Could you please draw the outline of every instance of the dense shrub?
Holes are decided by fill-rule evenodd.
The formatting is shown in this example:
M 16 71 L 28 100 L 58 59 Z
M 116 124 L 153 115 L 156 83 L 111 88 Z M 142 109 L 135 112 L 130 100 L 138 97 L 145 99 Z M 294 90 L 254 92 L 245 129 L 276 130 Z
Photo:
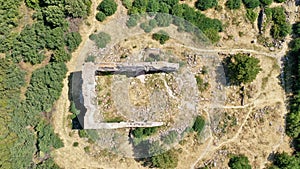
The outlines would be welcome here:
M 243 0 L 243 2 L 247 9 L 248 8 L 255 8 L 259 6 L 260 5 L 260 1 L 258 0 Z
M 149 136 L 157 132 L 157 127 L 153 127 L 145 128 L 140 127 L 135 129 L 134 129 L 132 133 L 134 137 L 139 138 L 141 138 Z
M 101 32 L 97 34 L 93 34 L 89 36 L 90 39 L 95 42 L 98 48 L 105 48 L 107 44 L 111 41 L 111 39 L 110 35 L 104 32 Z
M 208 9 L 211 8 L 212 8 L 218 5 L 218 1 L 216 0 L 197 0 L 195 4 L 195 7 L 203 11 Z
M 286 2 L 286 0 L 273 0 L 278 3 Z
M 271 34 L 273 38 L 277 39 L 286 37 L 291 31 L 291 27 L 286 21 L 286 17 L 284 9 L 281 7 L 274 7 L 276 8 L 272 8 L 272 17 L 273 25 L 271 29 Z
M 279 168 L 289 168 L 293 169 L 296 168 L 300 168 L 300 160 L 298 158 L 300 157 L 291 156 L 284 152 L 282 153 L 277 153 L 279 152 L 275 153 L 274 158 L 273 165 Z
M 228 59 L 228 63 L 227 61 L 226 66 L 228 70 L 228 75 L 231 82 L 233 84 L 249 83 L 253 81 L 261 70 L 259 63 L 259 59 L 252 57 L 251 57 L 246 54 L 234 54 L 236 55 L 231 55 Z
M 107 16 L 111 16 L 112 15 L 116 12 L 117 9 L 117 5 L 115 1 L 113 0 L 104 0 L 98 5 L 97 9 L 102 12 Z
M 194 123 L 192 127 L 192 129 L 198 133 L 201 133 L 205 125 L 205 121 L 203 117 L 201 116 L 197 116 Z
M 251 164 L 250 166 L 249 161 L 247 157 L 243 155 L 238 155 L 240 156 L 235 156 L 231 157 L 229 162 L 228 165 L 231 169 L 251 169 Z
M 65 39 L 65 43 L 68 48 L 69 51 L 71 52 L 75 51 L 78 47 L 79 45 L 82 41 L 81 35 L 77 32 L 72 32 L 67 34 L 66 33 Z
M 76 1 L 72 0 L 65 0 L 65 8 L 68 15 L 74 18 L 86 18 L 90 13 L 91 4 L 92 4 L 91 0 L 80 0 Z
M 169 36 L 167 32 L 161 30 L 161 31 L 158 32 L 153 34 L 152 37 L 152 39 L 156 40 L 160 42 L 160 44 L 164 44 L 167 40 L 169 40 L 170 37 Z
M 247 19 L 252 23 L 254 23 L 258 16 L 258 14 L 251 9 L 247 9 L 246 14 Z
M 174 143 L 177 139 L 178 135 L 177 131 L 173 131 L 175 130 L 171 131 L 166 135 L 167 136 L 162 137 L 162 140 L 164 143 L 169 145 Z
M 178 163 L 178 159 L 177 155 L 174 152 L 170 151 L 166 151 L 168 152 L 164 152 L 160 154 L 156 155 L 152 157 L 151 158 L 152 165 L 155 167 L 164 169 L 175 168 L 176 168 L 176 167 Z
M 228 0 L 225 5 L 226 5 L 227 8 L 232 9 L 239 9 L 241 5 L 241 0 Z
M 137 17 L 133 15 L 131 16 L 130 16 L 126 23 L 126 26 L 129 28 L 131 28 L 137 25 Z
M 260 0 L 260 2 L 264 5 L 268 5 L 272 4 L 273 0 Z
M 106 19 L 106 15 L 102 12 L 101 11 L 96 14 L 96 19 L 101 22 L 102 22 Z

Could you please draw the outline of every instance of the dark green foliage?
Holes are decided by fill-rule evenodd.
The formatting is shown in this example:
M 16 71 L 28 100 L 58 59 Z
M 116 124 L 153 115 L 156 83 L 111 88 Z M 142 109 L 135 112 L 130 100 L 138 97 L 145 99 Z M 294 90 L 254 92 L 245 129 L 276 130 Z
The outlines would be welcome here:
M 235 156 L 231 157 L 229 162 L 228 165 L 231 169 L 251 169 L 251 164 L 250 166 L 249 161 L 247 157 L 243 155 L 238 155 L 240 156 Z
M 300 37 L 300 22 L 298 22 L 294 24 L 293 27 L 293 33 L 296 37 Z
M 155 0 L 149 0 L 146 10 L 148 12 L 158 12 L 160 8 L 160 6 L 159 1 Z
M 248 20 L 252 23 L 254 23 L 258 16 L 257 12 L 256 14 L 252 9 L 247 9 L 246 16 Z
M 66 27 L 68 24 L 66 20 L 65 21 L 65 17 L 64 8 L 63 10 L 61 6 L 46 6 L 42 11 L 44 19 L 47 25 L 51 26 L 52 27 Z
M 25 72 L 21 71 L 15 64 L 8 61 L 4 59 L 0 59 L 0 139 L 0 165 L 4 168 L 12 168 L 11 159 L 12 159 L 12 155 L 10 151 L 11 148 L 17 140 L 17 135 L 9 129 L 8 125 L 6 125 L 11 122 L 10 112 L 11 114 L 19 104 L 20 98 L 19 99 L 20 93 L 20 89 L 25 83 L 24 78 Z
M 46 38 L 48 33 L 52 33 L 40 22 L 36 23 L 31 26 L 26 26 L 22 31 L 16 38 L 14 42 L 15 46 L 14 44 L 11 49 L 7 49 L 8 52 L 6 57 L 11 60 L 15 62 L 21 62 L 19 61 L 29 62 L 33 64 L 41 63 L 44 59 L 45 57 L 43 53 L 44 49 L 46 46 Z
M 160 13 L 164 13 L 169 14 L 169 12 L 171 7 L 167 4 L 163 2 L 159 3 L 159 11 Z
M 63 63 L 50 63 L 45 67 L 37 70 L 33 72 L 29 86 L 26 93 L 26 101 L 30 101 L 32 106 L 33 104 L 35 108 L 41 112 L 45 111 L 48 112 L 50 111 L 54 102 L 54 101 L 58 99 L 61 93 L 63 85 L 62 82 L 66 75 L 67 71 L 66 65 Z
M 291 27 L 286 21 L 286 17 L 284 9 L 281 7 L 274 7 L 276 8 L 272 8 L 272 17 L 273 25 L 271 29 L 271 34 L 273 38 L 277 39 L 286 37 L 291 31 Z
M 96 14 L 96 19 L 101 22 L 102 22 L 106 19 L 106 15 L 102 12 L 101 11 Z
M 54 62 L 66 62 L 70 60 L 71 58 L 71 54 L 67 51 L 64 49 L 60 49 L 55 51 L 54 52 L 51 57 L 51 61 Z
M 1 44 L 3 39 L 5 39 L 5 35 L 6 36 L 10 33 L 11 29 L 12 29 L 18 25 L 19 10 L 20 2 L 23 2 L 20 0 L 4 0 L 6 1 L 1 1 L 0 10 L 0 44 Z M 4 37 L 1 36 L 4 35 Z
M 246 8 L 255 8 L 259 6 L 260 5 L 260 1 L 258 0 L 243 0 L 243 2 Z
M 78 147 L 79 143 L 78 142 L 74 142 L 73 145 L 73 147 Z
M 117 9 L 117 5 L 114 0 L 104 0 L 98 5 L 97 9 L 102 12 L 107 16 L 109 16 L 113 15 L 116 11 Z
M 160 0 L 165 3 L 171 7 L 172 7 L 180 2 L 178 1 L 180 0 Z
M 135 129 L 134 129 L 132 133 L 134 137 L 139 138 L 143 138 L 151 135 L 157 132 L 157 127 L 151 127 L 147 128 L 149 127 L 145 128 L 140 127 Z
M 165 169 L 176 168 L 176 167 L 178 163 L 178 159 L 177 155 L 174 152 L 170 151 L 166 151 L 168 152 L 164 152 L 160 154 L 156 155 L 152 157 L 151 158 L 152 165 L 155 167 Z
M 277 152 L 274 157 L 273 165 L 279 168 L 289 169 L 293 169 L 300 168 L 300 161 L 299 157 L 293 156 L 291 156 L 284 152 L 283 153 L 279 153 Z
M 241 54 L 232 55 L 228 58 L 228 62 L 226 66 L 227 66 L 228 71 L 228 75 L 230 80 L 232 84 L 250 83 L 251 82 L 255 79 L 257 75 L 261 70 L 259 63 L 259 61 L 257 58 L 251 57 L 246 54 L 243 54 L 239 53 Z
M 152 37 L 152 39 L 156 40 L 160 42 L 160 44 L 164 44 L 167 40 L 169 40 L 170 37 L 169 36 L 167 32 L 161 30 L 161 31 L 158 32 L 153 34 Z
M 193 130 L 200 134 L 202 131 L 205 125 L 205 121 L 203 117 L 201 116 L 197 116 L 194 123 L 192 127 Z
M 173 130 L 174 131 L 170 131 L 166 136 L 162 137 L 162 140 L 164 143 L 169 145 L 172 144 L 177 140 L 178 134 L 177 132 Z
M 92 4 L 91 0 L 65 0 L 65 8 L 68 15 L 74 18 L 83 18 L 87 17 L 90 13 L 91 4 Z
M 64 47 L 64 38 L 63 40 L 64 34 L 64 30 L 60 27 L 56 27 L 58 28 L 51 29 L 45 28 L 45 30 L 43 30 L 48 32 L 40 32 L 42 33 L 46 33 L 45 35 L 47 36 L 43 37 L 39 37 L 41 38 L 45 38 L 46 46 L 46 48 L 53 50 L 56 50 L 62 48 L 63 45 Z
M 219 41 L 221 37 L 219 36 L 218 31 L 217 29 L 209 28 L 210 29 L 206 29 L 204 32 L 204 33 L 209 40 L 210 38 L 210 40 L 213 44 Z
M 286 0 L 273 0 L 278 3 L 286 2 Z
M 76 50 L 79 45 L 82 41 L 81 35 L 77 32 L 73 32 L 66 34 L 65 39 L 65 43 L 68 48 L 69 51 L 72 52 Z
M 51 148 L 55 148 L 55 149 L 63 147 L 63 144 L 59 137 L 54 133 L 53 129 L 49 124 L 45 124 L 45 122 L 41 121 L 36 128 L 38 138 L 37 143 L 38 141 L 38 146 L 39 150 L 45 153 L 49 153 L 51 149 Z
M 132 6 L 132 1 L 130 0 L 122 0 L 122 4 L 126 9 L 130 9 Z
M 195 4 L 195 7 L 203 11 L 208 9 L 211 8 L 216 7 L 218 5 L 218 1 L 216 0 L 197 0 Z
M 225 5 L 226 5 L 227 8 L 232 9 L 239 9 L 241 5 L 241 0 L 228 0 Z
M 266 6 L 267 5 L 268 5 L 272 4 L 273 0 L 260 0 L 261 3 Z
M 105 48 L 107 44 L 111 41 L 111 39 L 110 35 L 104 32 L 101 32 L 97 34 L 93 34 L 89 36 L 90 39 L 95 42 L 98 48 Z

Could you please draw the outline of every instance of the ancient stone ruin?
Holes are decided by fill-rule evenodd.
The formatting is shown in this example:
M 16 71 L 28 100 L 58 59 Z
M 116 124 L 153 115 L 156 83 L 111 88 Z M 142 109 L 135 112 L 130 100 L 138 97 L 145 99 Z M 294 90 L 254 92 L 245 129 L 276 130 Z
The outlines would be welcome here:
M 131 121 L 115 123 L 109 123 L 98 121 L 94 118 L 94 114 L 102 112 L 98 109 L 97 100 L 97 96 L 95 88 L 96 86 L 96 76 L 102 75 L 113 74 L 122 74 L 133 77 L 143 74 L 162 73 L 162 72 L 167 73 L 173 72 L 179 69 L 179 63 L 159 62 L 151 62 L 123 63 L 96 63 L 88 62 L 83 65 L 82 74 L 83 83 L 82 84 L 82 94 L 86 110 L 84 118 L 84 129 L 102 129 L 100 128 L 108 129 L 112 129 L 130 127 L 151 127 L 160 126 L 164 124 L 163 122 L 141 122 Z

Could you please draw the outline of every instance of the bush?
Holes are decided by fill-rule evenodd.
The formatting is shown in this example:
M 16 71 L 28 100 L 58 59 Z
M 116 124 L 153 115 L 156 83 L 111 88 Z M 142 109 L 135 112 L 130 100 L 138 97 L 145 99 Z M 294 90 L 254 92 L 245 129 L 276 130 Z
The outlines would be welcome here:
M 233 9 L 239 9 L 241 5 L 241 0 L 228 0 L 225 5 L 226 5 L 226 7 L 232 10 Z
M 55 51 L 54 52 L 51 57 L 51 61 L 54 62 L 66 62 L 70 60 L 71 58 L 71 54 L 67 51 L 64 49 L 60 49 Z
M 167 135 L 162 138 L 162 140 L 164 143 L 169 145 L 172 144 L 177 140 L 178 134 L 177 132 L 173 130 L 174 131 L 170 131 Z
M 74 142 L 73 145 L 73 147 L 78 147 L 79 143 L 78 142 Z
M 176 168 L 178 164 L 178 158 L 175 153 L 171 151 L 167 151 L 167 152 L 162 153 L 158 155 L 152 156 L 151 159 L 152 165 L 155 167 L 165 169 Z
M 201 116 L 197 116 L 194 123 L 192 127 L 193 130 L 200 134 L 202 131 L 205 125 L 205 121 L 203 117 Z
M 195 4 L 195 6 L 198 10 L 199 9 L 203 11 L 206 10 L 210 8 L 212 8 L 218 5 L 218 1 L 216 0 L 197 0 Z
M 247 9 L 246 16 L 248 20 L 252 23 L 254 23 L 258 16 L 257 12 L 256 14 L 252 9 Z
M 107 16 L 109 16 L 113 15 L 116 11 L 117 9 L 117 5 L 114 0 L 104 0 L 98 5 L 97 9 L 102 12 Z
M 101 11 L 96 14 L 96 19 L 101 22 L 102 22 L 106 19 L 106 15 L 102 12 Z
M 279 168 L 284 168 L 289 169 L 300 168 L 300 162 L 298 158 L 298 157 L 288 155 L 287 153 L 283 152 L 284 153 L 279 153 L 277 152 L 274 157 L 273 165 Z
M 126 26 L 129 28 L 131 28 L 137 25 L 137 17 L 132 15 L 133 16 L 130 16 L 126 23 Z
M 260 1 L 258 0 L 243 0 L 243 2 L 247 9 L 248 8 L 253 8 L 251 9 L 258 7 L 260 5 Z
M 266 6 L 267 5 L 268 5 L 272 4 L 273 0 L 260 0 L 261 3 Z
M 69 51 L 72 52 L 74 52 L 78 47 L 82 41 L 81 35 L 77 32 L 73 32 L 66 34 L 65 41 L 66 46 L 67 46 Z
M 251 164 L 250 166 L 249 161 L 247 157 L 243 155 L 238 155 L 240 156 L 235 156 L 231 157 L 229 162 L 228 165 L 231 169 L 251 169 Z
M 139 127 L 132 131 L 133 136 L 137 138 L 143 138 L 151 135 L 157 132 L 157 127 L 149 127 L 145 128 Z
M 152 37 L 152 39 L 156 40 L 160 42 L 160 44 L 164 44 L 167 40 L 169 40 L 170 37 L 169 36 L 167 32 L 161 30 L 161 31 L 158 32 L 153 34 Z
M 170 26 L 170 25 L 172 22 L 172 16 L 168 14 L 162 13 L 158 13 L 157 15 L 156 13 L 155 19 L 157 23 L 158 26 L 161 27 L 166 27 Z
M 237 55 L 232 55 L 228 58 L 228 62 L 226 66 L 228 70 L 228 75 L 231 82 L 233 84 L 249 83 L 253 81 L 261 70 L 259 63 L 259 61 L 257 58 L 251 57 L 246 54 L 235 54 Z
M 111 39 L 110 35 L 104 32 L 101 32 L 97 34 L 93 34 L 89 36 L 89 40 L 90 39 L 95 42 L 98 48 L 105 48 L 107 44 L 111 41 Z
M 273 0 L 278 3 L 286 2 L 286 0 Z

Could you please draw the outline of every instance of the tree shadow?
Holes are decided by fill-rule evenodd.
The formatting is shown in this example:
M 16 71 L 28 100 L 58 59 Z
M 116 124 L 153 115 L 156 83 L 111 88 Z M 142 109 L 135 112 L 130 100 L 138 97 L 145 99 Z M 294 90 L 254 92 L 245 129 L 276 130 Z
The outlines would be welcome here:
M 76 109 L 80 111 L 80 113 L 73 119 L 72 120 L 72 129 L 84 129 L 84 117 L 87 110 L 83 104 L 82 87 L 83 80 L 82 79 L 82 72 L 80 71 L 76 72 L 72 72 L 68 78 L 69 82 L 68 84 L 69 86 L 69 91 L 68 96 L 70 101 L 73 102 L 74 102 Z

